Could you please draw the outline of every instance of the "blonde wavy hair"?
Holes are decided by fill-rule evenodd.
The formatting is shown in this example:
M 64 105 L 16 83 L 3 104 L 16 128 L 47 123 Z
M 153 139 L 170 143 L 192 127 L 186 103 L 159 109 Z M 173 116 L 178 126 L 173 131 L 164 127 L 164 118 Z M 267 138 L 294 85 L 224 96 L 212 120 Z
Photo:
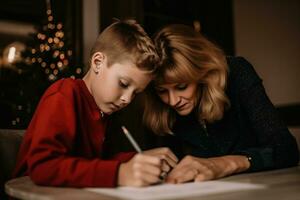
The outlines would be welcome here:
M 222 50 L 203 36 L 201 33 L 197 32 L 190 26 L 179 24 L 173 24 L 165 27 L 155 34 L 154 39 L 154 43 L 158 54 L 160 58 L 160 62 L 157 70 L 157 74 L 155 79 L 149 86 L 146 91 L 144 100 L 145 106 L 143 121 L 146 126 L 155 133 L 160 135 L 170 133 L 176 119 L 175 111 L 169 106 L 161 101 L 155 90 L 154 86 L 166 83 L 190 83 L 194 82 L 198 83 L 198 105 L 196 108 L 196 112 L 199 122 L 205 122 L 210 123 L 223 118 L 224 110 L 231 105 L 225 92 L 228 70 L 226 58 Z

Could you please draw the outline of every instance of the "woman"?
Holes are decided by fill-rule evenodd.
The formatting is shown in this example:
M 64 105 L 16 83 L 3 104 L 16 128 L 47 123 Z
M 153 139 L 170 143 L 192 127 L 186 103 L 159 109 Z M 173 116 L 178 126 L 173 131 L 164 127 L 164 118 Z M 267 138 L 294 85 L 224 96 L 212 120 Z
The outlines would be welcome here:
M 157 134 L 164 135 L 165 145 L 169 146 L 182 160 L 169 174 L 166 180 L 171 183 L 178 183 L 190 181 L 199 181 L 215 179 L 236 173 L 288 167 L 298 164 L 299 155 L 295 139 L 290 133 L 287 128 L 279 118 L 274 107 L 267 96 L 262 83 L 251 64 L 241 57 L 226 57 L 221 49 L 209 41 L 200 33 L 187 25 L 168 25 L 159 31 L 154 38 L 155 45 L 161 58 L 158 75 L 149 88 L 146 99 L 146 106 L 143 119 L 147 127 Z

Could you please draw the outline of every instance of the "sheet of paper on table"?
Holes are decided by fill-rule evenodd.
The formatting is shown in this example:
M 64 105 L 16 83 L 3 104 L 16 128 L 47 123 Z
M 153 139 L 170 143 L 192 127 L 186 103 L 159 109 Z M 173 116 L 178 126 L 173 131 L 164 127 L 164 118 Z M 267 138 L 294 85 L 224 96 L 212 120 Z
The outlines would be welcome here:
M 143 200 L 147 200 L 170 199 L 188 197 L 199 196 L 203 196 L 211 194 L 244 190 L 262 189 L 266 187 L 260 184 L 240 183 L 236 182 L 214 181 L 207 181 L 205 182 L 196 182 L 180 184 L 163 184 L 145 187 L 138 188 L 134 187 L 126 187 L 108 188 L 110 189 L 104 188 L 84 188 L 87 190 L 100 193 L 111 196 L 134 200 L 138 199 Z

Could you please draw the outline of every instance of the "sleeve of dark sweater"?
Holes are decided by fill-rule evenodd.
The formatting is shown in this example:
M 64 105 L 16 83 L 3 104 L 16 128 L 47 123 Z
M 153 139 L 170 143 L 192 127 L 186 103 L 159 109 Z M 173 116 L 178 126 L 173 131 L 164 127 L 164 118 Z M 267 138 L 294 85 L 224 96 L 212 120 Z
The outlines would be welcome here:
M 230 65 L 238 69 L 234 75 L 236 81 L 240 100 L 243 111 L 245 112 L 250 123 L 251 128 L 253 131 L 253 137 L 256 137 L 259 145 L 255 148 L 245 149 L 237 153 L 245 154 L 252 157 L 250 171 L 257 171 L 267 169 L 271 169 L 287 167 L 297 165 L 299 158 L 299 154 L 296 141 L 278 115 L 276 110 L 266 94 L 265 90 L 262 84 L 262 80 L 258 76 L 253 67 L 248 61 L 241 57 L 239 57 L 230 59 Z

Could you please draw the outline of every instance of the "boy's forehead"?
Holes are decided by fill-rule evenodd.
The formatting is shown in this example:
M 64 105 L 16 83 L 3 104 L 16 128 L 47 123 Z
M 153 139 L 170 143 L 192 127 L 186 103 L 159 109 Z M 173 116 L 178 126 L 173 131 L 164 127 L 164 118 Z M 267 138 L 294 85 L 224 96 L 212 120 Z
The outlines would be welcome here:
M 131 62 L 124 62 L 122 63 L 116 63 L 111 66 L 113 69 L 114 67 L 114 71 L 119 74 L 120 77 L 126 79 L 126 80 L 131 82 L 138 86 L 149 82 L 153 77 L 152 73 L 151 72 L 140 69 L 134 64 Z

